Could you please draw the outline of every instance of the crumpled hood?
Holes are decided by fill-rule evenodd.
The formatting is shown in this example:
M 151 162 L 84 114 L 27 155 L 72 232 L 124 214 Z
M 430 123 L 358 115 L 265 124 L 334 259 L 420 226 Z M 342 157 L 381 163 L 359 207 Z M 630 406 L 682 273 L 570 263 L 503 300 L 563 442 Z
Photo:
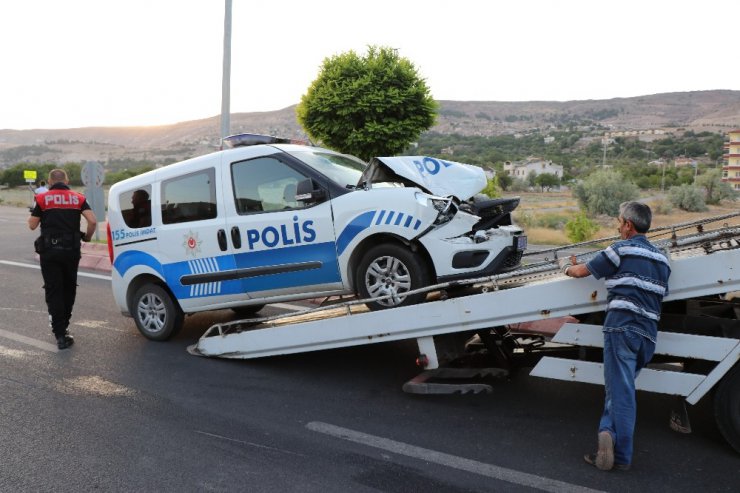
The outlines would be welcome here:
M 369 182 L 390 181 L 393 174 L 397 175 L 412 182 L 428 193 L 442 197 L 454 196 L 461 200 L 466 200 L 485 188 L 488 183 L 485 174 L 481 168 L 476 166 L 429 157 L 421 156 L 400 156 L 398 157 L 382 157 L 374 158 L 363 174 L 360 183 Z M 387 170 L 391 171 L 390 177 Z

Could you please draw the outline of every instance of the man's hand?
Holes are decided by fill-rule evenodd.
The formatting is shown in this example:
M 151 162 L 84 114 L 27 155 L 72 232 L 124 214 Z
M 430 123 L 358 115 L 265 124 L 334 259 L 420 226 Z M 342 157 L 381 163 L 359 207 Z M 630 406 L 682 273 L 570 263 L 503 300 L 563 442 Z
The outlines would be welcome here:
M 572 265 L 570 258 L 561 258 L 559 259 L 558 260 L 558 265 L 561 272 L 565 275 L 567 275 L 568 270 Z

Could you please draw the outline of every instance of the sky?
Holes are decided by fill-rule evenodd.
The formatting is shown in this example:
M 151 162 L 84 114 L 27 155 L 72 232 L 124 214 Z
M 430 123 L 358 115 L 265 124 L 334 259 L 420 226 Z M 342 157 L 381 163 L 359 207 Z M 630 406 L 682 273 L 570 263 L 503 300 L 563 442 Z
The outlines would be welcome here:
M 477 101 L 561 101 L 629 97 L 667 92 L 724 89 L 740 90 L 740 79 L 733 54 L 740 44 L 730 20 L 739 13 L 736 0 L 703 0 L 699 2 L 566 0 L 375 0 L 366 3 L 349 0 L 232 0 L 231 113 L 273 111 L 297 104 L 319 72 L 325 58 L 352 50 L 362 55 L 368 45 L 390 46 L 412 62 L 436 100 Z M 1 0 L 0 5 L 0 129 L 14 129 L 162 125 L 216 116 L 221 113 L 224 16 L 224 0 Z

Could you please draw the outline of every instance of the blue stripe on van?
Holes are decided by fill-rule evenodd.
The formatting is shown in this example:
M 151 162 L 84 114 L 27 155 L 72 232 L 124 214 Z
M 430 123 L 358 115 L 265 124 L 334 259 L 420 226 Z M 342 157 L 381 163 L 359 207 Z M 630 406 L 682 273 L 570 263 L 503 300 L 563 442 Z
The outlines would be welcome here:
M 351 242 L 359 233 L 368 228 L 371 224 L 375 211 L 370 211 L 363 213 L 353 219 L 343 230 L 338 237 L 337 242 L 337 255 L 341 256 L 344 251 Z
M 255 292 L 267 290 L 341 282 L 334 242 L 322 243 L 271 249 L 254 252 L 236 254 L 236 269 L 275 266 L 298 266 L 310 262 L 320 262 L 320 267 L 312 269 L 278 273 L 242 279 L 247 292 Z
M 185 299 L 251 292 L 337 282 L 341 282 L 334 242 L 323 243 L 273 249 L 261 251 L 194 259 L 166 264 L 162 264 L 151 255 L 142 251 L 130 250 L 123 253 L 115 259 L 114 267 L 122 277 L 131 268 L 137 265 L 147 265 L 162 276 L 177 299 Z M 319 268 L 299 271 L 278 273 L 249 278 L 214 282 L 185 286 L 180 283 L 182 276 L 207 272 L 217 272 L 232 271 L 236 268 L 255 268 L 279 265 L 288 266 L 292 264 L 299 265 L 308 261 L 321 263 Z

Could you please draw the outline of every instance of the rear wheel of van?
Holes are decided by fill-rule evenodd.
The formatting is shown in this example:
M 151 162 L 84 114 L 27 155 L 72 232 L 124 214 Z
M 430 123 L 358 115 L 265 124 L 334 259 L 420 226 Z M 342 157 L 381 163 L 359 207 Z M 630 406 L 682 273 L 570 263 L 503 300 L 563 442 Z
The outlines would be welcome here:
M 143 284 L 136 292 L 132 301 L 132 313 L 137 327 L 144 336 L 151 340 L 164 341 L 175 335 L 181 328 L 184 316 L 182 311 L 172 298 L 168 291 L 156 284 Z
M 371 248 L 365 255 L 359 264 L 356 278 L 358 293 L 361 298 L 373 298 L 385 295 L 392 295 L 388 298 L 367 303 L 369 310 L 377 310 L 420 303 L 426 299 L 426 293 L 419 293 L 411 295 L 404 295 L 408 292 L 428 285 L 431 278 L 430 270 L 423 258 L 400 245 L 392 243 L 386 243 Z

